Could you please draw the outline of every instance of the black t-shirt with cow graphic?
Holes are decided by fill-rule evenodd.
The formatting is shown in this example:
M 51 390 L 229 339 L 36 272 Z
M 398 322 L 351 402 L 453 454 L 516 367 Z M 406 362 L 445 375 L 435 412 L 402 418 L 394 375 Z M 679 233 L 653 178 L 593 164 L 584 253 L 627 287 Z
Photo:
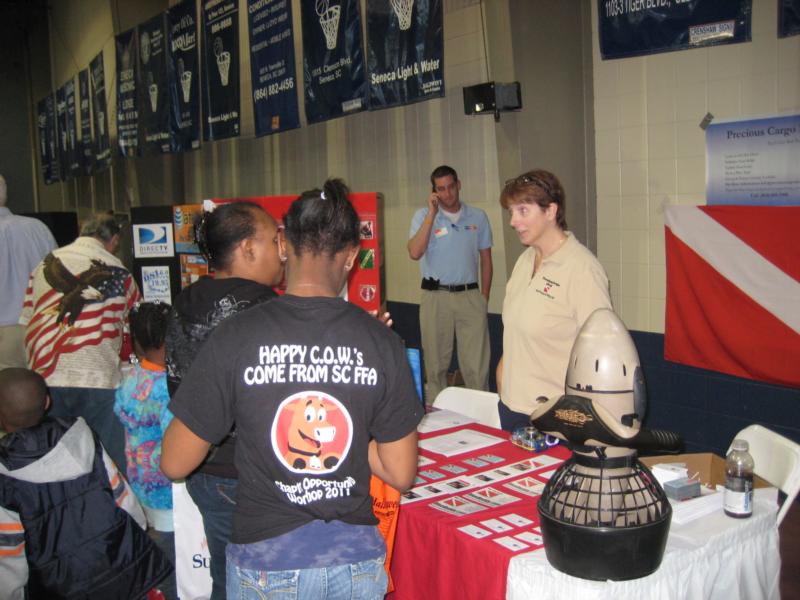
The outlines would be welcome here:
M 372 438 L 383 443 L 399 440 L 414 430 L 424 413 L 417 397 L 402 341 L 395 333 L 361 309 L 338 298 L 304 298 L 287 295 L 234 316 L 219 325 L 195 359 L 168 408 L 198 436 L 213 444 L 224 438 L 235 421 L 238 433 L 236 455 L 239 483 L 231 543 L 248 544 L 281 535 L 315 519 L 344 521 L 353 524 L 375 524 L 369 490 L 368 442 Z

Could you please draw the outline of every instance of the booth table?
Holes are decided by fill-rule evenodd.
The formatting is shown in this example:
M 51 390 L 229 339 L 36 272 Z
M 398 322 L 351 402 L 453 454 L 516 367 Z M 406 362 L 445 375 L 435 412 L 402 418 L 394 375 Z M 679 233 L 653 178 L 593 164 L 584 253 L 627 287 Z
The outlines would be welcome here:
M 521 480 L 545 482 L 560 463 L 571 455 L 567 449 L 558 445 L 542 453 L 532 453 L 508 442 L 509 434 L 474 423 L 457 427 L 504 437 L 504 442 L 450 458 L 420 448 L 423 464 L 419 468 L 418 482 L 412 492 L 431 486 L 440 492 L 459 477 L 469 481 L 498 469 L 510 476 L 489 481 L 484 488 L 467 487 L 426 498 L 405 499 L 400 511 L 391 569 L 395 591 L 386 597 L 390 600 L 500 600 L 612 598 L 669 598 L 778 598 L 780 562 L 775 503 L 756 499 L 753 518 L 740 520 L 727 517 L 720 511 L 683 525 L 672 524 L 661 568 L 648 577 L 622 582 L 596 582 L 568 576 L 549 566 L 541 540 L 537 507 L 538 497 L 519 492 Z M 473 493 L 490 488 L 518 500 L 466 514 L 452 514 L 434 507 L 438 504 L 460 506 Z M 455 431 L 450 429 L 420 435 L 421 441 Z M 493 460 L 475 468 L 470 462 L 489 455 Z M 478 538 L 464 531 L 476 528 L 483 531 Z M 507 548 L 508 538 L 518 541 L 517 548 Z M 506 546 L 494 541 L 504 537 Z M 465 470 L 456 474 L 450 468 Z

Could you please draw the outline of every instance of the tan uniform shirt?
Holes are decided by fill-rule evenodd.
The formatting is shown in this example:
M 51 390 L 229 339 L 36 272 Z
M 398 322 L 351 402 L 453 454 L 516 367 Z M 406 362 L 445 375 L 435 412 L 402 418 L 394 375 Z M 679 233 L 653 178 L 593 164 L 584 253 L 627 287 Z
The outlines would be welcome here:
M 598 308 L 611 308 L 607 275 L 596 257 L 569 232 L 568 238 L 558 250 L 542 261 L 538 271 L 533 275 L 535 250 L 529 247 L 519 258 L 507 283 L 502 315 L 504 328 L 503 349 L 502 400 L 512 411 L 527 414 L 532 412 L 535 400 L 538 396 L 557 397 L 563 395 L 568 361 L 574 341 L 581 327 L 590 314 Z

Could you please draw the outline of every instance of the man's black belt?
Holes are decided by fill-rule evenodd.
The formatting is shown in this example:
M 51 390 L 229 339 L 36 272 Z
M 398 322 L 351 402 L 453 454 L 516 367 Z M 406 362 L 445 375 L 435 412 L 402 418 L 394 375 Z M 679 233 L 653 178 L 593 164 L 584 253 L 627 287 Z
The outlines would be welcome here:
M 457 285 L 450 285 L 440 284 L 439 280 L 431 278 L 422 278 L 421 289 L 432 291 L 437 291 L 460 292 L 479 288 L 478 283 L 473 282 L 473 283 Z

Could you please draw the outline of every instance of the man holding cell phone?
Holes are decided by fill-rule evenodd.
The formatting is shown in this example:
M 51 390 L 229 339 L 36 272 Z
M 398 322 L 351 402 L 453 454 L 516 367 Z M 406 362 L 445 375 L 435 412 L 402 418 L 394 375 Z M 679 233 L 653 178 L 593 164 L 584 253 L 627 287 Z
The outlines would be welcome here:
M 487 390 L 490 352 L 487 317 L 487 308 L 493 272 L 491 253 L 492 235 L 486 212 L 460 202 L 461 183 L 453 167 L 441 165 L 431 173 L 432 192 L 427 199 L 427 206 L 416 211 L 411 223 L 408 245 L 409 257 L 420 262 L 421 277 L 420 322 L 423 356 L 427 382 L 426 399 L 430 404 L 447 384 L 447 371 L 451 361 L 455 335 L 458 351 L 458 363 L 467 388 Z

